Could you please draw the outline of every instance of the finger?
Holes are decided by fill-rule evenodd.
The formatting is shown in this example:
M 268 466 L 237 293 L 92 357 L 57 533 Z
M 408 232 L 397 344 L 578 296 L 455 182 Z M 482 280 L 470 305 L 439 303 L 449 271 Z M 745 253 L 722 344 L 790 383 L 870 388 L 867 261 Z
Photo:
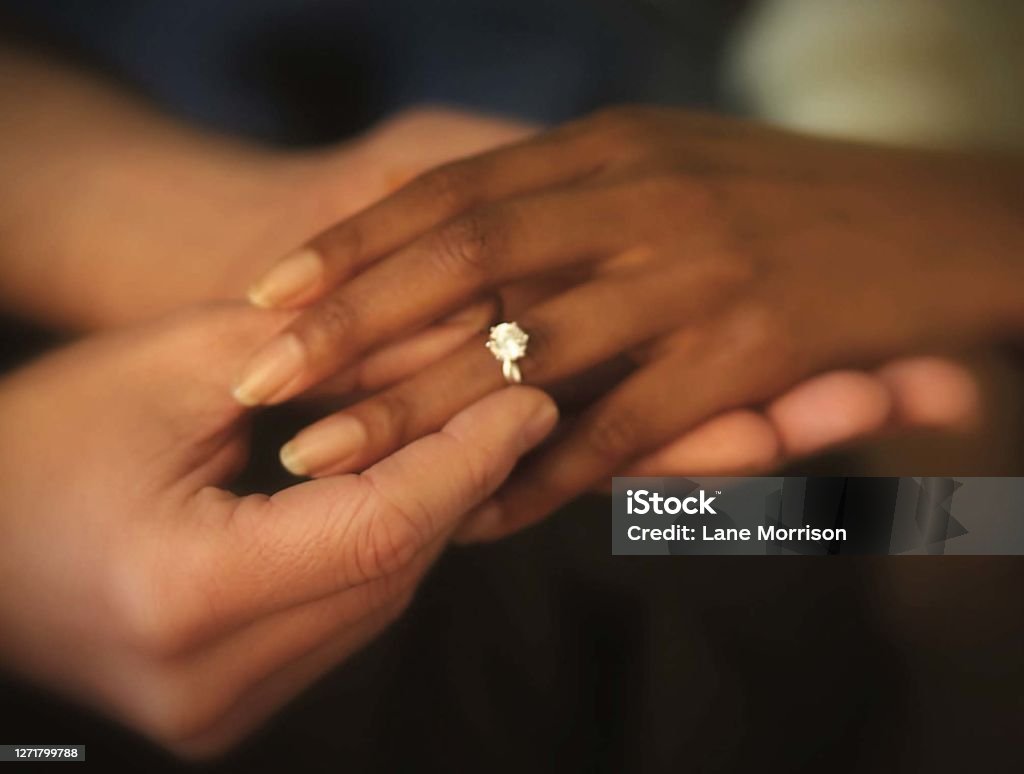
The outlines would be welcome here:
M 981 410 L 981 396 L 977 380 L 965 366 L 949 359 L 927 356 L 894 360 L 877 371 L 878 377 L 888 386 L 893 398 L 893 421 L 899 426 L 943 429 L 964 430 L 975 427 L 980 420 Z
M 280 449 L 280 459 L 283 466 L 294 475 L 319 477 L 359 471 L 412 441 L 435 431 L 465 407 L 506 385 L 500 366 L 486 350 L 481 336 L 466 343 L 454 353 L 406 380 L 306 427 Z
M 377 610 L 355 624 L 339 627 L 334 636 L 276 671 L 240 695 L 227 712 L 207 729 L 195 723 L 196 732 L 174 742 L 171 746 L 179 756 L 190 759 L 201 759 L 213 756 L 232 746 L 261 725 L 283 706 L 299 695 L 342 661 L 366 645 L 395 618 L 401 607 Z M 157 738 L 158 742 L 166 744 L 166 739 Z M 137 717 L 129 721 L 137 724 Z
M 441 166 L 420 176 L 387 198 L 316 236 L 309 243 L 281 261 L 253 285 L 248 296 L 254 304 L 268 308 L 293 307 L 307 304 L 319 298 L 344 279 L 356 273 L 377 259 L 400 248 L 428 230 L 477 205 L 586 177 L 600 167 L 603 159 L 594 155 L 587 143 L 578 141 L 571 131 L 560 129 L 496 150 Z
M 455 351 L 473 337 L 483 332 L 494 320 L 499 306 L 495 298 L 487 298 L 468 307 L 443 321 L 439 324 L 411 337 L 404 342 L 382 348 L 366 357 L 359 366 L 357 384 L 361 390 L 377 390 L 409 377 L 436 363 Z
M 378 463 L 363 474 L 362 479 L 371 483 L 375 492 L 387 492 L 388 505 L 375 520 L 377 532 L 388 533 L 389 545 L 401 547 L 394 537 L 412 526 L 419 535 L 435 536 L 449 534 L 468 510 L 477 505 L 500 485 L 520 457 L 539 443 L 551 432 L 557 420 L 557 407 L 547 395 L 533 388 L 511 387 L 486 398 L 459 414 L 438 433 L 419 440 Z M 437 460 L 444 460 L 444 474 L 438 469 Z M 413 515 L 416 523 L 411 525 L 409 514 Z
M 628 467 L 621 475 L 628 476 L 652 476 L 747 475 L 772 469 L 780 461 L 780 443 L 772 423 L 759 412 L 748 410 L 734 410 L 711 419 Z
M 890 392 L 881 380 L 866 373 L 855 371 L 837 371 L 815 377 L 797 386 L 770 403 L 765 411 L 779 437 L 783 453 L 791 457 L 806 456 L 877 433 L 886 427 L 894 404 Z
M 783 452 L 791 457 L 810 455 L 881 432 L 893 426 L 951 428 L 967 426 L 976 419 L 980 401 L 976 383 L 968 370 L 954 361 L 935 357 L 901 358 L 876 371 L 878 377 L 860 372 L 831 372 L 805 382 L 769 404 L 766 417 L 754 411 L 733 411 L 713 419 L 644 458 L 622 474 L 627 476 L 749 474 L 774 469 L 784 461 Z
M 265 689 L 267 683 L 292 670 L 293 665 L 308 659 L 327 643 L 346 641 L 353 650 L 360 640 L 381 629 L 405 605 L 422 574 L 444 547 L 444 540 L 437 539 L 423 556 L 403 571 L 321 599 L 301 604 L 257 619 L 244 627 L 188 652 L 161 660 L 151 667 L 150 681 L 160 688 L 160 706 L 152 708 L 152 715 L 134 717 L 135 722 L 163 729 L 165 735 L 180 739 L 208 738 L 234 723 L 231 719 L 239 708 Z
M 630 241 L 629 229 L 642 227 L 634 220 L 624 229 L 619 218 L 623 205 L 624 188 L 606 187 L 589 191 L 557 190 L 474 212 L 446 224 L 361 273 L 300 315 L 285 331 L 257 352 L 242 373 L 234 395 L 246 405 L 278 403 L 290 398 L 354 361 L 364 351 L 426 324 L 485 291 L 507 282 L 618 252 Z
M 785 386 L 786 374 L 772 359 L 778 355 L 759 343 L 760 335 L 743 342 L 733 339 L 730 331 L 725 328 L 702 340 L 699 351 L 682 353 L 653 362 L 620 385 L 588 411 L 565 437 L 535 458 L 509 481 L 494 499 L 458 532 L 460 540 L 492 540 L 530 524 L 594 485 L 717 413 L 762 401 Z M 792 364 L 794 377 L 799 378 L 799 366 Z
M 494 321 L 498 306 L 497 299 L 490 298 L 474 303 L 457 313 L 419 332 L 369 353 L 358 364 L 331 377 L 307 391 L 301 398 L 315 401 L 327 398 L 350 397 L 356 393 L 383 389 L 415 374 L 448 356 L 472 337 L 480 334 Z
M 581 286 L 525 312 L 522 327 L 530 336 L 525 357 L 518 361 L 525 383 L 544 386 L 578 374 L 656 335 L 685 319 L 706 311 L 720 277 L 711 260 L 700 263 L 674 262 L 662 270 L 605 278 Z M 502 385 L 501 367 L 478 341 L 471 341 L 448 358 L 385 391 L 305 428 L 282 449 L 282 463 L 295 475 L 327 475 L 358 470 L 411 441 L 438 428 L 457 411 Z M 702 286 L 709 294 L 686 304 L 678 303 L 678 287 Z
M 274 610 L 323 597 L 403 570 L 437 538 L 454 528 L 460 518 L 498 486 L 520 456 L 550 431 L 558 416 L 553 402 L 538 390 L 510 387 L 470 407 L 450 421 L 441 432 L 422 438 L 359 476 L 335 477 L 306 482 L 268 497 L 252 496 L 236 501 L 223 492 L 204 490 L 207 506 L 200 541 L 195 540 L 195 523 L 181 523 L 187 550 L 181 550 L 168 577 L 190 577 L 190 586 L 174 597 L 181 609 L 161 611 L 165 627 L 180 633 L 166 639 L 196 642 L 231 629 Z M 197 617 L 195 612 L 213 608 L 218 615 Z
M 853 371 L 832 372 L 809 380 L 772 402 L 766 410 L 782 443 L 783 452 L 790 457 L 807 456 L 899 427 L 921 427 L 946 428 L 968 426 L 977 413 L 979 402 L 976 384 L 966 369 L 950 361 L 933 357 L 898 359 L 876 371 L 876 375 Z

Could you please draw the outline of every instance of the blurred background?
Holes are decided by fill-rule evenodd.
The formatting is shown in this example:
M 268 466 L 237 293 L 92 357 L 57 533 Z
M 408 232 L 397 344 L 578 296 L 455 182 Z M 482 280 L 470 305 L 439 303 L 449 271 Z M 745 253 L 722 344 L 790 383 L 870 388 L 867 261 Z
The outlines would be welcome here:
M 428 579 L 404 620 L 303 698 L 237 752 L 207 768 L 227 771 L 318 770 L 737 771 L 774 765 L 788 771 L 1022 769 L 1024 757 L 1015 740 L 1024 716 L 1022 559 L 1002 558 L 784 560 L 729 558 L 674 560 L 612 557 L 608 554 L 605 501 L 583 500 L 545 524 L 499 545 L 450 552 Z M 1018 151 L 1024 147 L 1024 3 L 1011 0 L 381 0 L 64 1 L 0 0 L 3 33 L 104 72 L 188 121 L 286 146 L 336 142 L 414 104 L 441 103 L 552 124 L 616 102 L 653 102 L 744 114 L 813 132 L 931 147 Z M 1024 475 L 1024 379 L 1019 352 L 996 349 L 972 354 L 986 397 L 986 422 L 969 439 L 927 435 L 873 444 L 802 464 L 798 472 L 946 475 Z M 0 695 L 8 739 L 86 743 L 92 760 L 119 761 L 138 771 L 175 771 L 180 765 L 126 732 L 9 680 Z M 48 340 L 20 327 L 6 336 L 6 360 L 13 363 Z M 272 487 L 279 473 L 270 466 L 248 472 L 254 488 Z M 262 429 L 269 449 L 278 439 L 270 426 Z

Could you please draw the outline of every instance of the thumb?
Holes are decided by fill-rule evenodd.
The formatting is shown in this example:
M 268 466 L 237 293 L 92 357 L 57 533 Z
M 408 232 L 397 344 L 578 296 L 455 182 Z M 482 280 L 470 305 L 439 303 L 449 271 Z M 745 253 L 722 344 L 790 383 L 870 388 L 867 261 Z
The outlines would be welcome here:
M 466 513 L 492 494 L 510 473 L 518 458 L 542 441 L 552 430 L 557 420 L 557 409 L 553 401 L 540 390 L 522 387 L 510 387 L 489 396 L 456 415 L 440 432 L 413 443 L 370 468 L 362 476 L 387 500 L 388 506 L 378 517 L 412 519 L 428 540 L 454 529 Z
M 431 545 L 453 532 L 466 514 L 490 496 L 501 485 L 521 456 L 542 441 L 556 425 L 558 411 L 552 399 L 537 389 L 511 386 L 488 396 L 460 412 L 438 432 L 419 439 L 381 461 L 357 477 L 360 494 L 353 498 L 352 476 L 339 476 L 311 481 L 275 495 L 273 500 L 295 514 L 293 518 L 273 519 L 283 532 L 278 537 L 288 543 L 293 539 L 284 531 L 296 529 L 294 540 L 300 541 L 312 533 L 322 536 L 325 578 L 338 580 L 338 557 L 349 557 L 341 576 L 347 579 L 344 585 L 355 585 L 398 571 Z M 339 501 L 351 504 L 347 512 L 339 512 Z M 322 523 L 310 525 L 311 518 Z
M 539 390 L 514 386 L 490 395 L 461 412 L 440 431 L 408 445 L 359 476 L 343 475 L 303 482 L 267 498 L 249 497 L 235 503 L 222 540 L 208 541 L 200 566 L 209 561 L 221 578 L 273 578 L 260 595 L 245 591 L 246 584 L 218 583 L 219 590 L 231 597 L 215 600 L 218 609 L 232 611 L 239 620 L 312 600 L 404 570 L 455 529 L 463 515 L 493 493 L 511 470 L 518 458 L 549 434 L 558 418 L 554 402 Z

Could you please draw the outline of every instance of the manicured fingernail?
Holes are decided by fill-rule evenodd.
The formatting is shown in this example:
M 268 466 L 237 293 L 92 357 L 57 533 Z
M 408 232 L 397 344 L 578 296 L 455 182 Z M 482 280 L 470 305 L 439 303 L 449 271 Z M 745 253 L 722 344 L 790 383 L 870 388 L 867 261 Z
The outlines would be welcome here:
M 299 299 L 317 284 L 323 275 L 324 268 L 321 256 L 315 251 L 309 248 L 303 248 L 285 258 L 271 269 L 248 290 L 248 298 L 252 304 L 265 308 L 274 308 Z
M 558 411 L 554 402 L 547 398 L 531 416 L 524 421 L 521 430 L 521 437 L 524 453 L 538 444 L 546 438 L 556 425 L 558 418 Z
M 285 468 L 295 475 L 307 475 L 328 469 L 342 463 L 365 447 L 367 439 L 366 429 L 362 422 L 353 417 L 345 415 L 338 415 L 325 420 L 315 426 L 303 431 L 283 446 L 280 452 L 280 459 Z
M 284 334 L 273 339 L 254 355 L 244 369 L 233 392 L 235 399 L 240 403 L 247 406 L 253 406 L 266 403 L 300 374 L 306 364 L 305 351 L 299 339 L 294 334 Z

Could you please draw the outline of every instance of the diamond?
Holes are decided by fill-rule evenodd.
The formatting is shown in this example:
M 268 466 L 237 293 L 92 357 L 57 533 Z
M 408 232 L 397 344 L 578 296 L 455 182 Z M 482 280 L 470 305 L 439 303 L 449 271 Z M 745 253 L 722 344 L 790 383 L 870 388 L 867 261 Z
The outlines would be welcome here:
M 507 361 L 514 361 L 526 355 L 526 347 L 529 337 L 515 322 L 499 323 L 490 329 L 490 338 L 486 345 L 488 349 L 498 360 Z

